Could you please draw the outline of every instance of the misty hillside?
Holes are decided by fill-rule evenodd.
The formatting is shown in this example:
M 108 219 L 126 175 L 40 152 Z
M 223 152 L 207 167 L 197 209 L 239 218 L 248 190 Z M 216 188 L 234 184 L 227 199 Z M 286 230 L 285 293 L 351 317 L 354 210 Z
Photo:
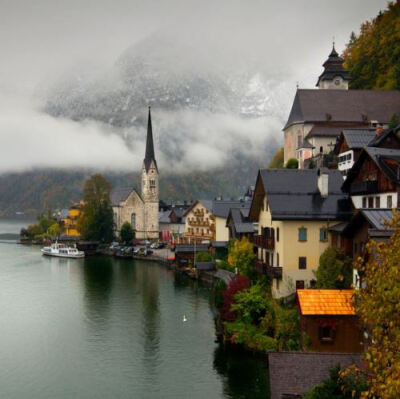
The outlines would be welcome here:
M 153 112 L 153 127 L 156 143 L 156 154 L 160 169 L 160 197 L 165 200 L 203 198 L 216 196 L 235 197 L 241 195 L 249 184 L 254 184 L 258 168 L 267 166 L 282 141 L 281 129 L 287 112 L 287 89 L 279 81 L 267 78 L 249 63 L 236 66 L 210 62 L 210 57 L 195 48 L 162 35 L 156 34 L 127 49 L 106 72 L 93 74 L 75 70 L 44 90 L 43 110 L 50 115 L 78 121 L 97 121 L 121 136 L 132 153 L 132 172 L 121 172 L 105 173 L 115 187 L 134 185 L 143 156 L 143 148 L 137 144 L 144 142 L 147 113 L 147 105 L 151 104 Z M 35 172 L 13 173 L 0 176 L 0 214 L 12 214 L 16 211 L 27 211 L 34 213 L 44 209 L 68 206 L 71 201 L 80 199 L 83 182 L 89 173 L 77 170 L 41 170 Z

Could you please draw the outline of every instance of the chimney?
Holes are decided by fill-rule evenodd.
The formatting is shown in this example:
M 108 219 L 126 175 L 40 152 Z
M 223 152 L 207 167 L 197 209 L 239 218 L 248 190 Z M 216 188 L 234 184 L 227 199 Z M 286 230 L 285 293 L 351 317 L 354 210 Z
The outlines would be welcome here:
M 380 125 L 378 128 L 377 126 L 376 132 L 376 136 L 380 136 L 382 134 L 383 130 L 383 129 Z
M 328 190 L 329 184 L 329 177 L 328 173 L 323 171 L 320 169 L 318 169 L 318 171 L 317 176 L 318 174 L 317 180 L 318 178 L 317 183 L 318 187 L 321 197 L 326 198 L 328 197 L 329 189 Z

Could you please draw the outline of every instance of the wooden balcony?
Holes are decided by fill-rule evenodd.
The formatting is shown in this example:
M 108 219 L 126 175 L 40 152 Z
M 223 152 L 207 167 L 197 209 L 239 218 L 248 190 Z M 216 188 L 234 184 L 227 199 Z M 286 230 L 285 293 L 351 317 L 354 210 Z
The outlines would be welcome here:
M 255 270 L 259 273 L 262 274 L 266 275 L 271 279 L 282 279 L 282 276 L 283 272 L 282 267 L 276 266 L 270 266 L 267 264 L 260 261 L 256 261 L 254 265 Z
M 195 218 L 189 218 L 188 220 L 188 224 L 192 226 L 203 227 L 208 227 L 210 226 L 210 222 L 207 220 L 202 220 L 204 221 L 193 219 Z
M 353 184 L 352 182 L 350 190 L 351 194 L 355 195 L 356 194 L 373 194 L 378 192 L 378 181 L 374 181 L 355 182 Z
M 251 239 L 252 243 L 256 246 L 264 249 L 273 250 L 274 248 L 274 238 L 270 237 L 265 237 L 261 235 L 254 235 Z

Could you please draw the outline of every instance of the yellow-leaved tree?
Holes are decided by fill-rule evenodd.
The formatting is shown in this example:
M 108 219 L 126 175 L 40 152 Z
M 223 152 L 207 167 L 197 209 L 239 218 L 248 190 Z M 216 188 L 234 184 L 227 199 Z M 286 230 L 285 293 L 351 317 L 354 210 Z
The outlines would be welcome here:
M 229 265 L 233 268 L 237 268 L 238 272 L 248 277 L 252 277 L 253 271 L 253 264 L 256 256 L 253 249 L 255 247 L 249 241 L 246 237 L 242 237 L 240 240 L 236 240 L 232 242 L 229 248 L 228 259 Z
M 400 398 L 400 213 L 395 213 L 389 227 L 393 229 L 393 234 L 388 242 L 368 242 L 366 262 L 359 258 L 356 262 L 356 266 L 362 275 L 363 287 L 356 294 L 355 302 L 357 311 L 366 330 L 367 346 L 365 357 L 367 368 L 367 377 L 369 388 L 360 397 L 365 398 L 395 399 Z

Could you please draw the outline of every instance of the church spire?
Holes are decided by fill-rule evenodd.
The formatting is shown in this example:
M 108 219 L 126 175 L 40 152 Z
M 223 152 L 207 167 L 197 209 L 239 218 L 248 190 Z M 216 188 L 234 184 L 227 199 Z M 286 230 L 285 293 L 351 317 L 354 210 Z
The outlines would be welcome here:
M 153 161 L 158 172 L 157 164 L 155 158 L 154 146 L 152 129 L 151 114 L 151 108 L 149 105 L 148 118 L 147 135 L 146 144 L 146 148 L 144 161 L 144 165 L 147 173 L 152 163 L 152 161 Z

